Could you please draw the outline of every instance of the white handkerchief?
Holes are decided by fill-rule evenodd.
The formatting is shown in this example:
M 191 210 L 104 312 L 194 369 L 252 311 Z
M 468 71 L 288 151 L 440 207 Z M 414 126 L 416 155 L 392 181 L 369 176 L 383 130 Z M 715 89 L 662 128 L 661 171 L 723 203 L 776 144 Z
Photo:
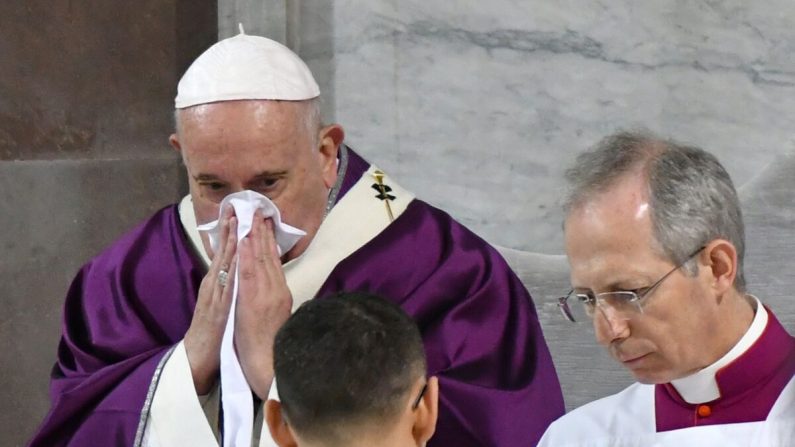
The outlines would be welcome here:
M 235 315 L 238 293 L 239 265 L 233 273 L 235 279 L 233 287 L 233 293 L 229 316 L 222 339 L 220 358 L 221 368 L 221 397 L 224 419 L 224 430 L 223 443 L 225 447 L 247 446 L 251 443 L 253 427 L 253 400 L 251 390 L 245 377 L 234 347 Z M 278 209 L 267 197 L 255 192 L 247 190 L 232 194 L 223 199 L 220 206 L 219 220 L 198 226 L 199 230 L 208 232 L 212 248 L 217 254 L 220 244 L 219 236 L 220 228 L 219 221 L 225 208 L 232 205 L 237 219 L 237 239 L 238 243 L 250 232 L 256 210 L 261 210 L 264 217 L 270 217 L 274 224 L 275 236 L 280 254 L 287 253 L 306 232 L 283 223 Z
M 273 202 L 265 196 L 250 190 L 245 190 L 226 196 L 222 201 L 219 208 L 219 220 L 199 225 L 198 230 L 207 232 L 213 251 L 217 252 L 220 245 L 219 237 L 221 228 L 219 221 L 225 208 L 230 205 L 235 209 L 235 214 L 238 221 L 238 242 L 250 232 L 253 216 L 256 210 L 262 210 L 262 215 L 266 218 L 271 218 L 274 224 L 275 236 L 280 256 L 290 250 L 306 233 L 299 229 L 282 222 L 279 210 Z

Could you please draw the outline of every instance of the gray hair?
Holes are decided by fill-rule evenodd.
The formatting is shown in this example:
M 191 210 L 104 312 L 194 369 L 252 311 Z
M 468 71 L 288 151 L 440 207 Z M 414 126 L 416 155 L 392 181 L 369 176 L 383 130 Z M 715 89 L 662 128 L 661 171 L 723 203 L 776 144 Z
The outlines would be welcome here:
M 311 135 L 313 147 L 317 147 L 317 140 L 319 131 L 323 125 L 321 113 L 321 101 L 320 97 L 297 102 L 305 105 L 304 122 L 307 132 Z M 183 109 L 176 109 L 173 116 L 175 133 L 178 135 L 180 134 L 180 114 Z
M 660 138 L 646 131 L 622 131 L 606 137 L 590 150 L 578 156 L 573 167 L 567 170 L 565 176 L 570 188 L 564 203 L 564 210 L 567 214 L 609 189 L 628 174 L 640 172 L 647 181 L 654 238 L 663 255 L 676 264 L 685 262 L 693 251 L 715 239 L 721 238 L 730 241 L 737 250 L 738 265 L 734 286 L 738 291 L 745 292 L 743 265 L 745 247 L 743 219 L 736 191 L 726 170 L 713 155 L 699 148 Z M 696 275 L 697 267 L 693 262 L 685 265 L 691 275 Z
M 303 102 L 306 104 L 307 109 L 304 115 L 306 129 L 312 136 L 313 146 L 317 147 L 319 132 L 323 124 L 321 110 L 321 101 L 320 96 Z

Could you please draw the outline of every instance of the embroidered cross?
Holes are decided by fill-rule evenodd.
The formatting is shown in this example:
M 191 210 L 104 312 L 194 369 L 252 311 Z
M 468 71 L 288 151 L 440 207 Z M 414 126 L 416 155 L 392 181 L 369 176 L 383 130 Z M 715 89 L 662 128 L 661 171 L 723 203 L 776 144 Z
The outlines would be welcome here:
M 387 213 L 391 221 L 394 221 L 394 216 L 391 209 L 390 202 L 396 199 L 395 195 L 389 194 L 393 189 L 383 182 L 385 174 L 379 170 L 375 170 L 372 175 L 376 181 L 372 186 L 378 193 L 375 197 L 383 201 L 385 205 Z
M 381 200 L 395 200 L 395 196 L 387 193 L 392 192 L 392 188 L 387 185 L 372 184 L 372 188 L 379 192 L 375 197 Z

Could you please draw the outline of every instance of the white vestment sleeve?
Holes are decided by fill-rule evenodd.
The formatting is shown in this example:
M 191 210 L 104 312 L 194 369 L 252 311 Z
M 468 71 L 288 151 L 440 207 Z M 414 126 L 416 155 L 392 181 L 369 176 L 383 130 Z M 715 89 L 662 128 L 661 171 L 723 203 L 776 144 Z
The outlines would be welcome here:
M 199 397 L 196 393 L 186 353 L 183 342 L 179 342 L 172 354 L 165 364 L 153 397 L 149 418 L 144 434 L 143 443 L 145 447 L 173 446 L 182 445 L 197 447 L 218 447 L 218 443 L 206 416 Z M 207 401 L 208 397 L 204 396 L 201 400 Z M 212 401 L 212 394 L 208 398 Z

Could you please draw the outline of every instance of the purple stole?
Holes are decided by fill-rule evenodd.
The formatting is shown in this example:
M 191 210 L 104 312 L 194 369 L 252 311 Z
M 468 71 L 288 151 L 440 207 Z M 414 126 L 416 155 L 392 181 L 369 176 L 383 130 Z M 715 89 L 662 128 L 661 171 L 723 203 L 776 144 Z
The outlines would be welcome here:
M 394 299 L 419 323 L 427 353 L 429 373 L 440 378 L 440 413 L 437 431 L 428 446 L 534 446 L 548 425 L 565 412 L 559 384 L 530 295 L 496 250 L 442 211 L 416 199 L 388 228 L 336 266 L 318 293 L 317 298 L 341 290 L 366 290 Z M 176 206 L 169 206 L 156 213 L 82 268 L 69 289 L 64 308 L 63 333 L 50 384 L 52 407 L 30 446 L 131 445 L 142 425 L 142 410 L 151 398 L 150 385 L 165 354 L 182 339 L 190 324 L 200 283 L 206 270 L 183 231 Z M 343 196 L 368 168 L 368 163 L 351 151 L 339 197 Z
M 703 425 L 709 425 L 764 421 L 784 388 L 795 375 L 795 338 L 789 335 L 768 308 L 768 322 L 760 338 L 744 353 L 734 361 L 717 372 L 716 379 L 722 396 L 714 401 L 701 404 L 692 404 L 685 402 L 672 385 L 664 384 L 655 386 L 655 411 L 657 432 L 661 432 Z

